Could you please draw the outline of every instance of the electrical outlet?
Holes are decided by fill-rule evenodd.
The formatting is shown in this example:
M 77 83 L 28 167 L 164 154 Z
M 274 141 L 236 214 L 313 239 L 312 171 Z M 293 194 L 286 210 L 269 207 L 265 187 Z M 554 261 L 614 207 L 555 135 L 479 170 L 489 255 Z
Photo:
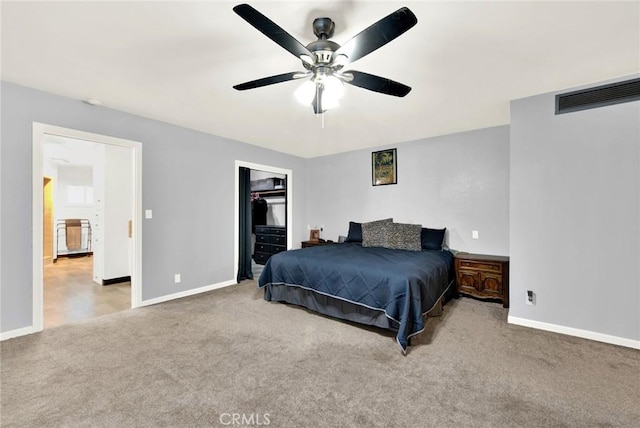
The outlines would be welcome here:
M 535 293 L 531 290 L 527 290 L 526 295 L 526 299 L 525 303 L 528 305 L 535 305 L 536 301 L 536 297 Z
M 477 230 L 473 230 L 472 233 L 472 239 L 477 239 L 475 240 L 479 239 L 479 232 Z
M 174 283 L 176 283 L 176 284 L 181 282 L 181 276 L 179 273 L 174 275 Z
M 146 210 L 145 211 L 145 218 L 148 219 L 152 219 L 152 210 L 148 209 Z

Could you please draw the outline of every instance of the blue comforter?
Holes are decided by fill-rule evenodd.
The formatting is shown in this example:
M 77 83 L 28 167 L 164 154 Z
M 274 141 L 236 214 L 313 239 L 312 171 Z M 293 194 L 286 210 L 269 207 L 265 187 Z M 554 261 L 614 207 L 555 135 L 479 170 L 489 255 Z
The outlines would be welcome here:
M 372 247 L 365 247 L 355 244 L 335 244 L 282 252 L 271 257 L 263 269 L 258 282 L 260 288 L 273 284 L 299 287 L 382 312 L 399 326 L 396 338 L 405 353 L 410 337 L 422 331 L 425 327 L 423 315 L 432 309 L 453 282 L 453 255 L 447 251 L 424 251 L 418 252 Z M 269 300 L 267 292 L 264 299 Z

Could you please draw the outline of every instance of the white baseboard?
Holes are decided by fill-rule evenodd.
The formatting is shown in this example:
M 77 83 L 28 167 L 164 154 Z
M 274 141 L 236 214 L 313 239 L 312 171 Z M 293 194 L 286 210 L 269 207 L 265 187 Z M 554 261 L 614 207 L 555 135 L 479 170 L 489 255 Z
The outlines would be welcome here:
M 27 326 L 29 327 L 25 327 L 5 332 L 1 333 L 0 334 L 0 341 L 2 341 L 13 338 L 30 334 L 38 332 L 32 327 L 34 326 Z
M 166 295 L 156 298 L 145 300 L 141 302 L 140 306 L 147 306 L 165 302 L 193 295 L 198 294 L 233 285 L 237 284 L 237 280 L 229 280 L 222 282 L 205 286 L 199 288 L 187 290 L 172 294 Z
M 562 334 L 568 335 L 601 342 L 636 349 L 640 349 L 640 340 L 636 340 L 609 335 L 586 330 L 579 329 L 553 324 L 517 317 L 508 316 L 508 323 Z

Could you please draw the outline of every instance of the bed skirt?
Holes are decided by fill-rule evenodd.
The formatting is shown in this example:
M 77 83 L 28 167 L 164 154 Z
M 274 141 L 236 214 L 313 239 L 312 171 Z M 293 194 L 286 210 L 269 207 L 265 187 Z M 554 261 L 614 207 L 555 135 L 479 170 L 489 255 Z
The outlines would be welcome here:
M 295 285 L 277 284 L 272 283 L 264 287 L 264 300 L 284 302 L 304 307 L 312 311 L 328 316 L 353 322 L 377 327 L 397 332 L 399 327 L 398 322 L 386 316 L 384 310 L 371 308 L 321 293 Z M 426 318 L 430 317 L 441 316 L 443 304 L 447 301 L 444 294 L 429 311 L 422 315 Z

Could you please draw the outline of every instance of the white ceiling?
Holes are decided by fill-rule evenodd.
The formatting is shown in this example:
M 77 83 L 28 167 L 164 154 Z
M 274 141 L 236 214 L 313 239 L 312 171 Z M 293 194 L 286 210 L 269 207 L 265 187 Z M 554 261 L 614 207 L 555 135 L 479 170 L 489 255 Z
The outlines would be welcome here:
M 336 23 L 335 42 L 342 44 L 376 21 L 405 5 L 418 17 L 418 24 L 394 41 L 347 67 L 396 80 L 414 88 L 405 98 L 387 96 L 348 85 L 340 107 L 321 117 L 292 97 L 301 80 L 240 92 L 233 90 L 232 85 L 279 73 L 302 70 L 300 61 L 256 30 L 231 10 L 238 2 L 2 2 L 2 79 L 77 99 L 97 98 L 107 107 L 304 157 L 311 157 L 509 123 L 509 100 L 640 72 L 640 2 L 461 2 L 297 1 L 279 2 L 253 1 L 249 3 L 306 45 L 314 39 L 311 24 L 316 16 L 330 16 Z

